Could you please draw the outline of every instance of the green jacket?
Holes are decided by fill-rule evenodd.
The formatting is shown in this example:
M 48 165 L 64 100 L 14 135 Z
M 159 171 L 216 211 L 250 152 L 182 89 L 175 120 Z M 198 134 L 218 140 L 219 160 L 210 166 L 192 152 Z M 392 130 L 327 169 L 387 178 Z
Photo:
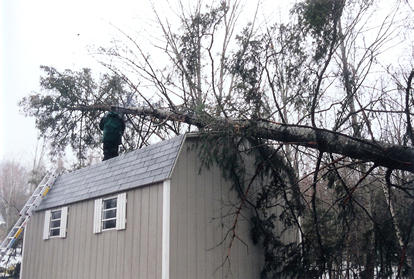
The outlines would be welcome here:
M 103 134 L 102 141 L 104 143 L 110 143 L 120 145 L 122 142 L 122 135 L 125 129 L 125 123 L 121 115 L 118 113 L 114 111 L 110 111 L 102 118 L 99 124 L 100 129 L 103 130 Z

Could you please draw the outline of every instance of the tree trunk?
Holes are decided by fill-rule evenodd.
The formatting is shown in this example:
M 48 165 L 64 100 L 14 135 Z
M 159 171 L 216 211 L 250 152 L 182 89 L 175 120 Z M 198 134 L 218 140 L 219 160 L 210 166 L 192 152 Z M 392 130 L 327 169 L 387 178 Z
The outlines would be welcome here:
M 236 132 L 242 133 L 247 130 L 257 137 L 270 140 L 278 141 L 282 143 L 302 146 L 318 150 L 323 152 L 337 154 L 359 160 L 373 163 L 378 166 L 382 166 L 391 169 L 397 169 L 407 171 L 414 173 L 414 148 L 390 144 L 385 142 L 375 141 L 353 137 L 333 131 L 306 126 L 272 123 L 261 121 L 251 121 L 243 119 L 239 119 L 218 117 L 211 117 L 209 122 L 213 127 L 221 126 L 233 126 Z M 200 129 L 207 129 L 203 124 L 207 122 L 193 114 L 177 112 L 146 107 L 128 108 L 119 107 L 119 111 L 128 114 L 145 116 L 149 116 L 166 121 L 176 121 L 185 123 L 196 126 Z M 67 109 L 71 110 L 90 111 L 94 110 L 109 111 L 109 106 L 81 106 Z M 214 129 L 207 132 L 216 132 Z

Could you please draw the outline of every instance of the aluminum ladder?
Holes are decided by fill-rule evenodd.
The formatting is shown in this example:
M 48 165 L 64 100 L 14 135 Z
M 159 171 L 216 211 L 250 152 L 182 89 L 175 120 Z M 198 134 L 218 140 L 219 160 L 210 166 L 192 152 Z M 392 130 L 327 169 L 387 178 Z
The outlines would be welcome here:
M 44 177 L 30 197 L 22 209 L 19 214 L 20 216 L 18 220 L 0 246 L 0 262 L 2 262 L 4 256 L 8 254 L 13 245 L 27 224 L 33 214 L 33 212 L 40 204 L 45 196 L 52 186 L 54 182 L 58 176 L 56 172 L 48 172 Z

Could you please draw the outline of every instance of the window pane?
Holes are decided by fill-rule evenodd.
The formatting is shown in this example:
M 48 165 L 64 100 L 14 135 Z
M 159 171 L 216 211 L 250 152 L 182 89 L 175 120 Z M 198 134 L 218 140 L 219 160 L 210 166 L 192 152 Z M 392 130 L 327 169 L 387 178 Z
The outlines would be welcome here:
M 50 234 L 51 238 L 53 236 L 59 236 L 60 234 L 60 229 L 58 228 L 56 229 L 54 229 L 50 230 Z
M 117 198 L 112 198 L 114 199 L 109 199 L 104 201 L 104 210 L 107 209 L 116 208 L 117 206 Z
M 103 213 L 103 219 L 106 220 L 104 219 L 116 218 L 116 209 L 113 209 L 105 211 Z
M 54 219 L 60 219 L 61 217 L 61 210 L 57 210 L 59 211 L 52 211 L 51 216 L 52 221 Z
M 111 229 L 116 227 L 116 219 L 112 219 L 112 220 L 103 221 L 103 230 L 107 229 Z
M 56 221 L 51 221 L 51 226 L 49 227 L 54 228 L 59 228 L 60 226 L 61 221 L 59 220 L 54 220 Z

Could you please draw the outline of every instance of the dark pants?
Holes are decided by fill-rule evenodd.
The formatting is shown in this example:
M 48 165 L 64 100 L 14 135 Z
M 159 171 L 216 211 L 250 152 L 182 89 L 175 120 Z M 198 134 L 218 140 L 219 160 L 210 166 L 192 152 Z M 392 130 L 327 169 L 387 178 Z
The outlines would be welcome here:
M 119 155 L 118 150 L 118 144 L 114 143 L 103 143 L 103 150 L 104 156 L 103 161 L 104 161 L 117 156 Z

